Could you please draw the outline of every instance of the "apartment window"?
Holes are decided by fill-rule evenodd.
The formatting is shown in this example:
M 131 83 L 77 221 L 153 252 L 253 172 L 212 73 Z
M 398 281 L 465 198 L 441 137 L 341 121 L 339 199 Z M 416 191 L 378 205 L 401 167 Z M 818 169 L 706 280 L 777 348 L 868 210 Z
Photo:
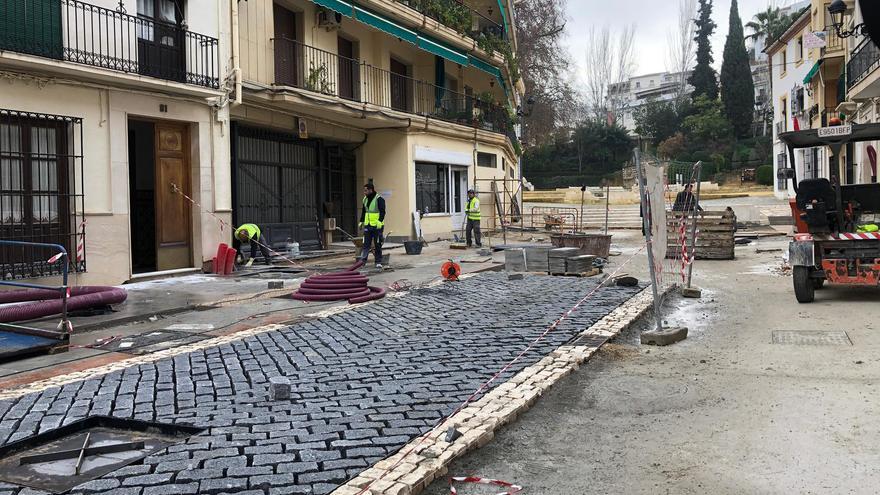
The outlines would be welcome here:
M 449 213 L 448 186 L 449 166 L 445 164 L 425 163 L 415 163 L 416 208 L 423 213 L 427 214 L 432 213 Z
M 479 152 L 477 154 L 477 164 L 479 167 L 492 168 L 497 168 L 497 155 L 491 153 Z
M 799 36 L 796 41 L 795 51 L 796 57 L 796 61 L 801 62 L 803 59 L 803 36 Z
M 787 47 L 785 47 L 780 53 L 780 74 L 784 75 L 786 73 L 787 69 Z
M 777 156 L 777 171 L 783 170 L 786 168 L 787 160 L 787 155 L 784 153 L 779 153 Z M 787 190 L 787 179 L 783 178 L 779 178 L 781 174 L 777 174 L 777 190 L 783 191 Z
M 780 114 L 781 119 L 780 124 L 781 122 L 781 131 L 783 132 L 787 131 L 788 119 L 788 101 L 786 97 L 781 98 L 781 116 Z
M 640 83 L 638 80 L 635 85 L 635 86 L 638 90 L 640 87 Z
M 81 119 L 76 118 L 0 110 L 0 239 L 30 242 L 58 244 L 64 246 L 78 271 L 85 268 L 85 257 L 76 255 L 77 237 L 85 234 L 76 215 L 83 210 L 82 194 L 76 194 L 77 185 L 82 191 L 82 157 L 79 153 L 81 140 Z M 28 278 L 61 274 L 62 263 L 49 264 L 46 260 L 57 253 L 44 249 L 31 247 L 25 248 L 0 245 L 0 278 Z

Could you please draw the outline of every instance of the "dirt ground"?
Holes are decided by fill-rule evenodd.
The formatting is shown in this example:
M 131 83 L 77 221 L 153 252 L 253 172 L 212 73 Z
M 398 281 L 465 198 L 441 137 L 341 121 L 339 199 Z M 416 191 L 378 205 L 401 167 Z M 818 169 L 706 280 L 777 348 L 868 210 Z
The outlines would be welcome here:
M 525 486 L 522 494 L 705 494 L 878 493 L 880 452 L 877 441 L 880 428 L 878 307 L 880 289 L 827 288 L 818 292 L 815 303 L 804 305 L 795 302 L 790 277 L 779 273 L 781 253 L 787 242 L 784 237 L 768 239 L 737 248 L 736 261 L 698 262 L 694 281 L 703 288 L 702 300 L 670 300 L 665 315 L 668 324 L 689 326 L 689 339 L 667 348 L 639 346 L 638 334 L 649 322 L 628 331 L 537 402 L 535 406 L 483 448 L 460 459 L 449 468 L 450 476 L 472 475 L 505 480 Z M 432 484 L 425 493 L 433 495 L 450 492 L 447 478 Z M 498 493 L 483 486 L 459 485 L 459 494 Z M 632 246 L 636 239 L 617 236 L 618 241 Z M 806 335 L 812 344 L 797 343 Z

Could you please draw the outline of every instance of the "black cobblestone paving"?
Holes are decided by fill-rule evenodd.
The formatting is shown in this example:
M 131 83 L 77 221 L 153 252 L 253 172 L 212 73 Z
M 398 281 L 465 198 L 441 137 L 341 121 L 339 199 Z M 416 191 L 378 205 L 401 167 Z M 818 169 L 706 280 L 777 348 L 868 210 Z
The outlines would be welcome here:
M 561 277 L 531 277 L 509 282 L 504 274 L 488 273 L 451 285 L 415 290 L 402 297 L 385 299 L 370 305 L 226 344 L 137 366 L 0 403 L 0 444 L 17 440 L 93 415 L 108 415 L 152 421 L 186 423 L 208 429 L 204 432 L 105 476 L 74 488 L 70 493 L 131 495 L 190 494 L 325 494 L 398 449 L 436 423 L 595 286 L 597 280 Z M 496 384 L 534 363 L 637 293 L 641 288 L 606 287 L 599 290 Z M 292 401 L 269 401 L 267 392 L 269 377 L 287 376 L 292 382 Z M 0 483 L 0 495 L 44 494 L 37 490 Z

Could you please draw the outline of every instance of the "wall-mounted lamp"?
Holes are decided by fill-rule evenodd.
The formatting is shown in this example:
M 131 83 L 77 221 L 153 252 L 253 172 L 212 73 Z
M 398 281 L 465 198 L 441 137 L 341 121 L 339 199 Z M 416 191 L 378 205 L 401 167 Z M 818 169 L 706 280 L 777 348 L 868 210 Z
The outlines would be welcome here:
M 833 26 L 838 37 L 843 38 L 851 37 L 856 35 L 863 36 L 867 36 L 867 26 L 863 23 L 855 26 L 850 30 L 844 30 L 844 22 L 846 15 L 850 13 L 850 9 L 847 6 L 844 0 L 834 0 L 828 7 L 827 9 L 831 16 Z

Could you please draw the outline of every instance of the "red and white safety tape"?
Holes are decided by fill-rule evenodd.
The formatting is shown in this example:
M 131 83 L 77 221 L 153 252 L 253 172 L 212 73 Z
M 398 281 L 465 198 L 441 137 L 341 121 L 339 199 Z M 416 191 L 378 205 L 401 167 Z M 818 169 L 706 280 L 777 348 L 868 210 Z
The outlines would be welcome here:
M 76 260 L 77 264 L 82 262 L 84 259 L 84 246 L 86 223 L 85 217 L 80 224 L 78 229 L 81 234 L 77 240 L 76 251 Z
M 835 238 L 839 240 L 880 240 L 880 232 L 871 232 L 869 233 L 841 233 L 836 235 Z
M 451 477 L 449 481 L 451 495 L 457 495 L 457 491 L 454 485 L 455 482 L 464 483 L 469 483 L 493 485 L 507 488 L 506 490 L 498 493 L 497 495 L 511 495 L 517 493 L 522 490 L 522 486 L 500 480 L 469 476 L 467 477 Z

